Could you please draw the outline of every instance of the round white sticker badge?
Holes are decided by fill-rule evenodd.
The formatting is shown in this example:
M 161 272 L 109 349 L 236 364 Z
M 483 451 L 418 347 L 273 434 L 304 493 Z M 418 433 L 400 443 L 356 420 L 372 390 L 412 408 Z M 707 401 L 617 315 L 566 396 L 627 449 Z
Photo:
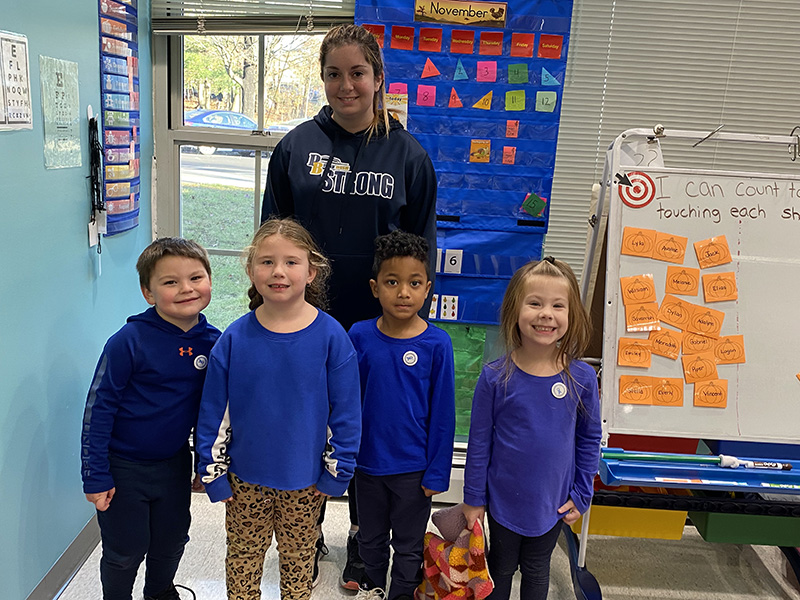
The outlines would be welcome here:
M 551 392 L 554 397 L 560 399 L 565 397 L 567 393 L 567 388 L 565 384 L 561 382 L 556 382 L 558 383 L 554 383 L 551 389 Z
M 202 370 L 206 368 L 208 363 L 208 358 L 203 355 L 198 355 L 194 361 L 194 367 L 198 370 Z
M 415 365 L 418 361 L 418 355 L 413 351 L 407 351 L 403 356 L 403 361 L 405 365 L 410 366 Z

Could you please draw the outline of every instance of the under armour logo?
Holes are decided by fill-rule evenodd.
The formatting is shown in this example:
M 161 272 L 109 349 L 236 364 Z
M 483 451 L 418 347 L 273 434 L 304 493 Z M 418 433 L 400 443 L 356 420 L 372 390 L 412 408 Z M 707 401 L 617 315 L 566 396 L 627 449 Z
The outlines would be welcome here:
M 180 356 L 184 356 L 186 354 L 190 355 L 188 356 L 193 356 L 193 351 L 192 353 L 193 348 L 191 347 L 185 350 L 182 346 L 179 349 Z

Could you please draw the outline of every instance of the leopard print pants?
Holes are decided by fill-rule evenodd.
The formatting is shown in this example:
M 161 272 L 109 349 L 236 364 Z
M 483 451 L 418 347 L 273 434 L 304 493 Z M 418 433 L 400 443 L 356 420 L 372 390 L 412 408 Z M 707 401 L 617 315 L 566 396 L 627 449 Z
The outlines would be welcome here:
M 318 532 L 317 523 L 324 497 L 320 495 L 314 496 L 315 486 L 299 490 L 278 490 L 248 483 L 230 473 L 233 500 L 226 504 L 226 524 L 227 538 L 226 579 L 228 600 L 259 600 L 265 554 L 270 545 L 274 532 L 279 555 L 280 589 L 282 600 L 307 600 L 311 596 L 313 559 Z

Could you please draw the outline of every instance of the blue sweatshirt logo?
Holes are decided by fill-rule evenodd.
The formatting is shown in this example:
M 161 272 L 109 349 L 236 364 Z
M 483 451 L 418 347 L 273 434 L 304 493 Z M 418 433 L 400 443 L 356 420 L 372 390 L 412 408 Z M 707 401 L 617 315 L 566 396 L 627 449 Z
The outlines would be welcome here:
M 389 199 L 393 198 L 394 186 L 394 177 L 389 173 L 378 173 L 366 171 L 356 173 L 349 193 L 354 195 L 383 197 Z M 351 171 L 350 164 L 342 161 L 334 156 L 322 187 L 323 192 L 340 194 L 344 193 L 348 175 Z M 323 176 L 325 169 L 330 157 L 326 155 L 310 152 L 306 166 L 310 167 L 309 174 L 315 176 Z

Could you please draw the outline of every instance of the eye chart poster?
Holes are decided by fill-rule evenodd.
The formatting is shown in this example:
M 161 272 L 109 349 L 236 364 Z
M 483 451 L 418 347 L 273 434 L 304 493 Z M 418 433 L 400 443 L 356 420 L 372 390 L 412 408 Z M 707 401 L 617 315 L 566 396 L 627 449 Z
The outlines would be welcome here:
M 0 76 L 2 80 L 0 87 L 0 131 L 7 130 L 32 129 L 32 113 L 29 74 L 28 43 L 26 36 L 8 32 L 0 31 Z
M 44 124 L 44 156 L 46 168 L 81 167 L 78 71 L 77 63 L 44 56 L 39 56 L 42 105 Z

